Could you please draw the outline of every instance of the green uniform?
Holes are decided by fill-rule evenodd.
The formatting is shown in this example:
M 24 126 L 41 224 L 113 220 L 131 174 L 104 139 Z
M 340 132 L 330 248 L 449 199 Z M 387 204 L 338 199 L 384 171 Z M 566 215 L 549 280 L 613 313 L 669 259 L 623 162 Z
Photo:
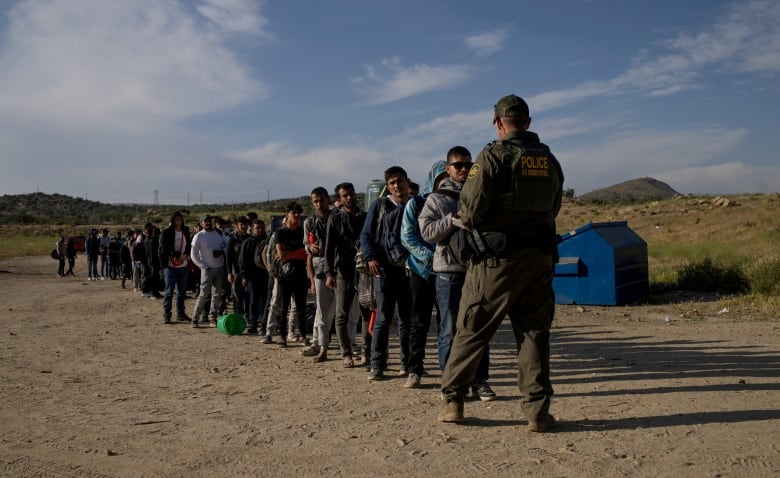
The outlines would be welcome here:
M 478 155 L 461 192 L 461 219 L 465 226 L 484 232 L 500 232 L 507 235 L 506 249 L 497 256 L 473 259 L 468 266 L 451 353 L 442 377 L 442 390 L 447 401 L 463 401 L 474 379 L 482 352 L 508 313 L 518 347 L 518 385 L 523 398 L 523 411 L 530 422 L 546 416 L 553 391 L 549 377 L 550 331 L 555 305 L 552 285 L 555 250 L 555 218 L 561 207 L 563 176 L 559 163 L 534 132 L 512 131 L 503 139 L 490 144 Z

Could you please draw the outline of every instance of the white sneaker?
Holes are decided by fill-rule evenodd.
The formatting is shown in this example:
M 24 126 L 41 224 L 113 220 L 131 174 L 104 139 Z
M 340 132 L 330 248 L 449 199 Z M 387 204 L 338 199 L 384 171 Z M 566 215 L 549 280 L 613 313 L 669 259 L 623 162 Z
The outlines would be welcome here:
M 418 388 L 421 386 L 421 382 L 420 378 L 417 374 L 413 373 L 410 373 L 407 378 L 406 382 L 403 384 L 404 388 Z

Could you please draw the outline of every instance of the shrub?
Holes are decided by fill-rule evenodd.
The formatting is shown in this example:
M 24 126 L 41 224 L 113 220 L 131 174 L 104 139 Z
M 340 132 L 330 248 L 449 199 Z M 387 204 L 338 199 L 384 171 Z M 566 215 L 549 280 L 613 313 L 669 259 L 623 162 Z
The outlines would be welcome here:
M 737 266 L 726 266 L 715 262 L 709 258 L 704 258 L 684 265 L 678 273 L 678 285 L 680 289 L 698 292 L 718 292 L 728 294 L 744 293 L 750 291 L 750 284 L 744 272 Z
M 780 295 L 780 257 L 765 257 L 747 267 L 747 276 L 749 280 L 751 289 L 753 292 L 766 295 Z

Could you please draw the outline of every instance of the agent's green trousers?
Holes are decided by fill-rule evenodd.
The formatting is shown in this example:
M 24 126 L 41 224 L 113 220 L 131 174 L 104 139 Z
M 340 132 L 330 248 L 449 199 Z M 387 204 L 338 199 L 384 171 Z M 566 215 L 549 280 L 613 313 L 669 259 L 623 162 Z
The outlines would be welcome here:
M 463 401 L 475 379 L 476 370 L 484 348 L 490 342 L 506 315 L 510 318 L 517 346 L 518 370 L 518 384 L 522 397 L 522 409 L 527 419 L 531 421 L 546 417 L 553 391 L 549 376 L 550 368 L 550 326 L 554 317 L 555 303 L 552 285 L 553 265 L 551 256 L 534 247 L 513 251 L 507 258 L 472 261 L 467 270 L 452 349 L 442 377 L 442 391 L 447 401 Z

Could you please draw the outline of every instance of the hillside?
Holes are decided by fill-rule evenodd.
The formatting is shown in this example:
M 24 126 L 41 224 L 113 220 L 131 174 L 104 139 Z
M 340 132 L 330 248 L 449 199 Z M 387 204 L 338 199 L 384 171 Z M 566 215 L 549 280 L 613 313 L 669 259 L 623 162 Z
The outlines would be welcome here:
M 108 204 L 60 194 L 30 193 L 26 194 L 0 196 L 0 224 L 11 225 L 42 225 L 75 226 L 100 224 L 111 225 L 142 224 L 148 222 L 158 224 L 167 222 L 173 211 L 180 210 L 195 217 L 204 212 L 225 214 L 229 216 L 251 210 L 268 213 L 282 211 L 285 205 L 290 199 L 279 199 L 265 202 L 224 205 L 220 204 L 193 205 L 187 208 L 175 205 L 121 204 Z M 304 213 L 311 213 L 311 205 L 308 197 L 294 198 L 304 206 Z M 359 201 L 364 195 L 359 194 Z
M 587 202 L 613 203 L 617 202 L 628 203 L 668 199 L 680 194 L 667 184 L 652 178 L 647 177 L 627 181 L 604 188 L 595 190 L 589 193 L 584 194 L 578 197 L 579 200 Z

